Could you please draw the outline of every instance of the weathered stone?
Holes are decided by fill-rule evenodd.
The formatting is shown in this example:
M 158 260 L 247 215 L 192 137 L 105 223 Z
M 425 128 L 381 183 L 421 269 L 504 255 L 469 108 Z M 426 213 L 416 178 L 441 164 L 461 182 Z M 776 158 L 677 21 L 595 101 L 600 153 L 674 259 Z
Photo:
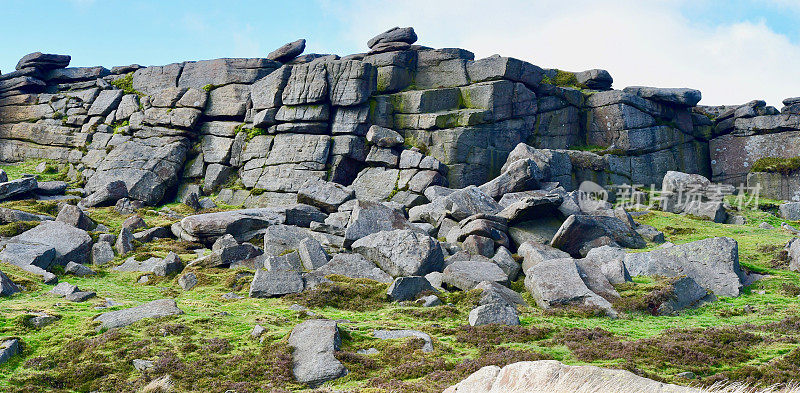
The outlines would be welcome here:
M 352 278 L 362 278 L 374 280 L 379 282 L 388 283 L 392 282 L 392 276 L 383 271 L 377 266 L 359 254 L 340 254 L 334 254 L 332 259 L 326 264 L 315 270 L 313 274 L 319 276 L 336 275 L 340 275 Z
M 243 117 L 248 108 L 250 97 L 250 86 L 243 84 L 230 84 L 215 89 L 211 91 L 205 108 L 204 115 L 210 117 Z
M 412 27 L 406 27 L 402 28 L 398 27 L 394 27 L 372 38 L 368 42 L 368 47 L 372 49 L 377 44 L 389 42 L 401 42 L 409 44 L 413 44 L 417 40 L 417 36 Z
M 277 269 L 269 270 L 257 269 L 250 287 L 250 291 L 249 296 L 255 298 L 272 297 L 301 292 L 304 288 L 303 280 L 300 273 L 296 271 Z
M 57 195 L 63 195 L 66 191 L 69 186 L 67 182 L 61 181 L 45 181 L 43 182 L 37 182 L 37 187 L 35 191 L 37 194 L 42 195 L 50 196 Z
M 745 278 L 745 273 L 739 268 L 738 245 L 732 238 L 716 237 L 693 242 L 659 249 L 644 253 L 635 253 L 627 254 L 625 258 L 625 265 L 632 276 L 653 276 L 676 277 L 685 275 L 691 278 L 701 286 L 719 296 L 735 297 L 739 295 Z
M 413 301 L 422 294 L 426 292 L 435 292 L 436 290 L 431 285 L 425 277 L 419 276 L 408 276 L 404 277 L 397 277 L 387 289 L 387 296 L 393 301 Z
M 8 199 L 13 196 L 33 191 L 37 188 L 37 182 L 35 177 L 23 177 L 22 178 L 0 183 L 0 200 Z
M 92 269 L 84 265 L 72 262 L 68 262 L 64 269 L 66 273 L 81 277 L 89 276 L 97 274 Z
M 97 207 L 112 204 L 128 196 L 128 190 L 125 182 L 121 180 L 117 180 L 106 183 L 102 186 L 97 188 L 94 192 L 84 199 L 82 200 L 81 204 L 86 207 Z
M 107 116 L 112 110 L 116 109 L 122 98 L 123 94 L 123 90 L 102 90 L 88 110 L 88 116 Z
M 504 285 L 508 283 L 508 277 L 505 273 L 499 266 L 492 262 L 472 261 L 455 261 L 444 268 L 443 282 L 449 285 L 460 289 L 466 291 L 473 289 L 480 283 L 486 281 L 499 283 Z
M 16 70 L 21 70 L 25 68 L 35 68 L 41 70 L 48 70 L 68 67 L 72 56 L 67 55 L 49 54 L 44 54 L 40 52 L 35 52 L 23 56 L 16 65 Z
M 325 63 L 329 88 L 329 95 L 332 105 L 341 106 L 349 106 L 358 105 L 366 102 L 376 89 L 376 72 L 375 67 L 368 63 L 357 61 L 333 61 Z
M 304 51 L 306 43 L 306 39 L 301 39 L 285 44 L 267 55 L 267 59 L 274 60 L 279 62 L 286 63 L 292 60 L 298 56 Z
M 279 210 L 267 208 L 254 208 L 192 215 L 184 218 L 180 221 L 179 228 L 174 228 L 173 232 L 178 229 L 177 237 L 190 241 L 199 241 L 210 244 L 214 242 L 217 238 L 226 234 L 232 234 L 237 241 L 247 241 L 269 226 L 284 222 L 285 218 Z
M 490 281 L 482 281 L 474 288 L 482 291 L 479 303 L 480 305 L 495 304 L 503 304 L 513 306 L 526 306 L 527 304 L 520 294 L 496 282 Z
M 608 245 L 616 245 L 629 248 L 644 248 L 647 244 L 641 236 L 622 221 L 614 217 L 579 215 L 571 215 L 562 225 L 551 241 L 551 245 L 569 253 L 574 257 L 583 257 L 593 248 Z
M 319 242 L 312 238 L 308 237 L 301 241 L 298 246 L 298 251 L 299 257 L 304 267 L 309 270 L 314 270 L 319 268 L 328 263 L 329 258 Z
M 440 271 L 443 267 L 443 257 L 441 249 L 437 241 L 425 234 L 407 229 L 397 229 L 399 230 L 384 231 L 371 234 L 356 240 L 352 245 L 352 249 L 378 265 L 385 271 L 394 277 L 407 276 L 419 276 L 435 271 Z
M 592 90 L 606 90 L 610 89 L 613 83 L 613 79 L 608 71 L 600 69 L 594 69 L 575 73 L 574 74 L 578 83 L 583 85 Z
M 779 216 L 785 219 L 795 221 L 800 220 L 800 202 L 788 202 L 782 203 L 779 207 L 778 212 Z
M 673 315 L 684 309 L 696 307 L 703 303 L 706 300 L 710 300 L 707 290 L 700 286 L 691 278 L 686 276 L 676 278 L 665 291 L 666 296 L 660 304 L 654 305 L 655 311 L 658 315 Z
M 339 378 L 347 374 L 347 369 L 335 358 L 334 353 L 339 350 L 341 340 L 336 322 L 318 319 L 302 322 L 293 328 L 288 341 L 290 347 L 294 349 L 292 354 L 293 360 L 293 367 L 292 371 L 297 381 L 314 388 L 328 381 Z
M 92 230 L 94 227 L 94 223 L 78 206 L 66 204 L 61 209 L 56 217 L 56 221 L 60 221 L 86 231 Z
M 345 237 L 346 246 L 349 246 L 353 242 L 364 237 L 378 232 L 405 229 L 415 229 L 405 218 L 402 214 L 389 207 L 379 203 L 358 200 L 356 203 L 348 222 Z
M 282 104 L 282 100 L 281 95 L 291 75 L 292 67 L 288 66 L 283 66 L 270 74 L 254 83 L 251 87 L 251 97 L 253 105 L 253 109 L 258 110 L 273 108 L 279 108 Z
M 2 342 L 0 342 L 0 365 L 5 363 L 12 357 L 16 355 L 21 352 L 20 343 L 19 339 L 14 338 L 12 339 L 5 340 Z
M 635 86 L 627 87 L 622 91 L 637 95 L 641 97 L 669 104 L 685 107 L 691 107 L 696 105 L 700 101 L 702 96 L 700 91 L 686 88 L 662 88 Z
M 92 239 L 86 231 L 79 229 L 60 221 L 46 221 L 33 228 L 8 240 L 9 244 L 14 243 L 24 245 L 30 245 L 42 248 L 51 248 L 56 251 L 51 262 L 61 265 L 65 265 L 70 261 L 82 264 L 89 263 L 89 253 L 92 243 Z M 7 251 L 9 246 L 6 246 L 3 253 Z M 48 266 L 38 266 L 44 268 Z
M 469 322 L 470 326 L 478 326 L 494 324 L 499 325 L 503 325 L 516 326 L 520 324 L 517 312 L 515 307 L 506 304 L 496 303 L 492 303 L 479 306 L 470 311 L 469 316 Z
M 324 63 L 318 62 L 292 66 L 291 72 L 282 94 L 282 103 L 285 105 L 291 105 L 310 104 L 325 101 L 328 97 L 328 93 L 329 87 L 328 82 L 327 71 Z
M 600 309 L 610 316 L 617 315 L 610 303 L 590 290 L 585 284 L 580 276 L 574 260 L 570 258 L 558 259 L 544 261 L 533 266 L 526 272 L 525 286 L 540 307 L 547 309 L 553 307 L 571 305 L 576 304 Z
M 113 271 L 134 272 L 139 272 L 152 273 L 157 276 L 164 277 L 179 272 L 183 269 L 183 264 L 177 254 L 171 252 L 164 258 L 152 257 L 140 262 L 135 259 L 135 257 L 128 258 L 123 264 L 112 269 Z
M 14 222 L 23 221 L 42 221 L 53 220 L 52 216 L 40 214 L 35 214 L 13 209 L 5 208 L 0 208 L 0 224 L 6 224 Z
M 250 84 L 263 77 L 279 67 L 280 63 L 264 58 L 225 58 L 184 63 L 180 76 L 177 82 L 178 87 L 186 87 L 199 89 L 208 86 L 219 86 L 231 84 Z
M 101 323 L 103 328 L 110 329 L 124 327 L 144 319 L 151 318 L 158 318 L 183 314 L 183 311 L 177 307 L 175 300 L 169 299 L 156 300 L 131 308 L 115 311 L 107 312 L 97 316 L 94 320 Z
M 494 55 L 486 58 L 467 63 L 467 71 L 470 79 L 473 83 L 505 79 L 517 82 L 521 82 L 530 88 L 538 87 L 544 75 L 542 69 L 529 63 L 514 58 L 502 57 L 498 55 Z
M 127 188 L 127 196 L 144 202 L 149 205 L 155 205 L 163 198 L 168 189 L 177 183 L 188 150 L 187 141 L 181 138 L 159 137 L 152 137 L 147 139 L 134 138 L 115 147 L 100 164 L 94 174 L 87 180 L 86 189 L 93 193 L 105 187 L 115 181 L 122 180 Z M 115 201 L 124 196 L 108 199 Z
M 92 264 L 98 265 L 102 265 L 107 263 L 113 260 L 115 256 L 114 251 L 111 244 L 104 242 L 97 242 L 92 246 L 91 253 L 91 260 Z
M 353 198 L 355 194 L 353 190 L 337 183 L 329 182 L 319 179 L 308 179 L 298 192 L 298 202 L 308 204 L 319 208 L 330 213 L 335 212 L 341 204 Z

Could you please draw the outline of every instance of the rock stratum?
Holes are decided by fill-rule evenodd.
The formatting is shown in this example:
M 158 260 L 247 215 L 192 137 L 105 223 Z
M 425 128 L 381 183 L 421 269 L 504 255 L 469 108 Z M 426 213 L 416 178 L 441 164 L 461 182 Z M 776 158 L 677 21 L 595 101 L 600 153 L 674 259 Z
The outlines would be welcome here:
M 800 232 L 781 219 L 800 222 L 800 202 L 736 207 L 730 199 L 739 184 L 764 185 L 763 194 L 790 201 L 800 192 L 795 138 L 800 131 L 800 99 L 787 99 L 781 112 L 758 101 L 736 106 L 700 107 L 701 92 L 686 88 L 629 87 L 617 91 L 607 70 L 566 72 L 499 55 L 477 60 L 467 49 L 420 47 L 413 28 L 393 28 L 369 40 L 370 52 L 348 56 L 304 54 L 305 40 L 290 42 L 263 58 L 206 60 L 147 67 L 136 66 L 68 68 L 70 56 L 34 52 L 20 60 L 16 71 L 0 75 L 0 163 L 0 238 L 0 296 L 8 299 L 15 322 L 4 325 L 0 360 L 14 368 L 10 386 L 105 391 L 124 381 L 137 391 L 220 391 L 316 388 L 339 380 L 395 387 L 419 378 L 439 378 L 423 391 L 440 390 L 476 371 L 447 392 L 556 391 L 544 379 L 568 374 L 577 380 L 628 383 L 631 391 L 696 391 L 641 378 L 628 372 L 568 366 L 554 361 L 511 363 L 552 357 L 499 345 L 516 342 L 567 348 L 580 361 L 604 360 L 605 353 L 581 353 L 577 345 L 616 351 L 609 360 L 632 356 L 614 334 L 601 328 L 577 329 L 575 322 L 623 318 L 617 326 L 679 316 L 688 308 L 724 320 L 726 306 L 756 299 L 757 308 L 745 304 L 742 313 L 769 313 L 769 323 L 797 326 L 793 318 L 778 323 L 777 312 L 794 314 L 800 280 L 793 271 L 800 271 Z M 740 344 L 755 347 L 762 336 L 744 332 L 757 326 L 724 327 L 717 329 L 662 332 L 684 341 L 642 338 L 637 346 L 674 345 L 669 361 L 711 364 L 730 353 L 731 367 L 755 361 L 751 354 L 733 351 Z M 93 367 L 100 356 L 81 357 L 147 325 L 147 336 L 182 334 L 181 343 L 191 343 L 191 328 L 172 320 L 207 326 L 209 335 L 180 350 L 208 352 L 209 360 L 187 367 L 177 355 L 154 349 L 113 349 L 121 364 Z M 257 365 L 227 357 L 242 323 L 255 325 L 243 345 L 259 345 L 257 378 L 244 371 Z M 73 344 L 58 333 L 44 356 L 40 335 L 29 335 L 28 328 L 63 327 L 68 320 L 92 344 Z M 665 366 L 676 383 L 696 374 L 712 383 L 730 375 L 695 364 Z M 78 317 L 60 303 L 33 312 L 25 301 L 89 303 L 99 312 Z M 599 196 L 626 184 L 634 205 L 615 204 Z M 103 377 L 64 370 L 60 380 L 61 364 L 105 371 Z M 783 342 L 797 343 L 796 328 L 780 327 Z M 764 277 L 781 280 L 780 297 L 772 283 L 745 289 Z M 725 339 L 705 339 L 699 349 L 687 338 L 707 334 Z M 232 369 L 229 382 L 208 373 Z M 406 315 L 384 325 L 380 319 L 395 312 Z M 402 349 L 382 341 L 409 339 Z M 767 381 L 786 382 L 796 374 L 786 374 Z M 461 353 L 449 345 L 475 345 Z M 430 367 L 435 356 L 452 358 Z M 375 372 L 399 373 L 381 380 Z M 48 355 L 60 366 L 45 367 Z M 649 195 L 638 184 L 659 190 Z
M 290 43 L 264 58 L 216 59 L 147 67 L 136 66 L 67 68 L 69 56 L 34 53 L 20 60 L 16 71 L 0 75 L 0 161 L 11 162 L 37 157 L 71 163 L 86 182 L 86 190 L 91 193 L 118 179 L 124 181 L 131 197 L 152 205 L 168 200 L 186 188 L 209 193 L 220 192 L 224 202 L 255 207 L 293 204 L 306 181 L 320 179 L 353 187 L 359 199 L 397 202 L 409 207 L 418 201 L 424 189 L 429 185 L 477 186 L 499 175 L 508 155 L 519 143 L 566 153 L 568 159 L 545 176 L 560 183 L 569 191 L 586 179 L 601 184 L 660 184 L 668 170 L 699 174 L 716 181 L 737 185 L 754 176 L 784 186 L 775 193 L 794 196 L 793 177 L 772 173 L 749 173 L 754 163 L 762 158 L 789 158 L 799 155 L 794 143 L 800 134 L 800 99 L 787 99 L 781 112 L 759 100 L 738 106 L 699 107 L 701 92 L 690 89 L 631 87 L 613 91 L 611 75 L 605 70 L 574 72 L 544 68 L 512 57 L 493 56 L 477 60 L 469 50 L 453 48 L 436 49 L 415 45 L 410 34 L 397 40 L 373 42 L 370 52 L 345 56 L 302 54 L 305 40 Z

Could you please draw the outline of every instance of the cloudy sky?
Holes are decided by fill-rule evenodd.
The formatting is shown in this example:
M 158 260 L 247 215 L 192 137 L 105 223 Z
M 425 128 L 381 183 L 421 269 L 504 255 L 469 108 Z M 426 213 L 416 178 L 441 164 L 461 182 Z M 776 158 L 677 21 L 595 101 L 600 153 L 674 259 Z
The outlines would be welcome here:
M 72 66 L 138 64 L 147 65 L 224 57 L 262 57 L 285 42 L 301 38 L 308 39 L 307 52 L 346 54 L 366 51 L 366 40 L 391 26 L 415 26 L 420 44 L 435 47 L 460 47 L 473 51 L 478 58 L 496 54 L 520 58 L 538 65 L 574 71 L 600 67 L 611 71 L 617 89 L 632 85 L 699 88 L 703 93 L 702 105 L 735 104 L 759 98 L 779 107 L 783 97 L 800 96 L 800 0 L 480 0 L 406 0 L 400 1 L 352 0 L 283 1 L 257 0 L 206 1 L 202 0 L 0 0 L 0 38 L 4 42 L 0 54 L 0 71 L 10 72 L 20 57 L 32 51 L 72 54 Z

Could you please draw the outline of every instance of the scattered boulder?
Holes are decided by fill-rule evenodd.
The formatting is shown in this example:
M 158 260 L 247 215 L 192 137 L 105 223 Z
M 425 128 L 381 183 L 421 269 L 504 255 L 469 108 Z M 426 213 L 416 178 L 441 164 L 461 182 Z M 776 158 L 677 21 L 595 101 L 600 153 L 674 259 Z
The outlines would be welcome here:
M 779 216 L 785 219 L 789 220 L 796 221 L 800 220 L 800 202 L 786 202 L 779 205 L 778 212 Z
M 603 311 L 608 315 L 613 317 L 617 315 L 612 306 L 609 302 L 589 289 L 581 278 L 574 259 L 556 259 L 542 262 L 531 267 L 526 273 L 525 286 L 541 308 L 548 309 L 554 307 L 573 305 L 579 305 L 597 308 Z
M 39 225 L 8 240 L 9 245 L 13 243 L 17 244 L 20 249 L 26 249 L 26 254 L 32 248 L 43 250 L 52 248 L 54 252 L 51 263 L 63 265 L 70 261 L 81 264 L 89 263 L 89 253 L 92 246 L 92 237 L 85 231 L 60 221 L 44 221 Z M 8 254 L 9 249 L 7 245 L 0 255 Z M 36 264 L 40 267 L 45 269 L 50 265 L 44 266 Z
M 89 276 L 97 274 L 92 269 L 84 265 L 73 262 L 68 262 L 64 269 L 66 273 L 81 277 Z
M 642 253 L 630 253 L 625 256 L 625 265 L 632 276 L 655 276 L 672 277 L 687 276 L 691 278 L 702 287 L 718 296 L 734 297 L 739 296 L 745 280 L 745 273 L 739 268 L 738 243 L 731 238 L 721 237 L 715 237 L 684 244 L 672 246 Z
M 375 330 L 372 335 L 376 338 L 382 340 L 392 339 L 415 338 L 423 340 L 424 344 L 422 350 L 423 352 L 430 353 L 434 351 L 431 337 L 426 333 L 416 330 Z
M 128 189 L 125 182 L 121 180 L 115 180 L 117 181 L 112 181 L 100 187 L 81 201 L 81 205 L 85 207 L 97 207 L 111 205 L 124 198 L 128 197 Z
M 386 43 L 401 43 L 412 44 L 417 41 L 417 36 L 412 27 L 394 27 L 372 38 L 368 42 L 368 47 L 373 50 L 376 45 Z
M 68 224 L 85 231 L 91 230 L 94 226 L 94 222 L 84 213 L 82 209 L 77 206 L 69 204 L 65 204 L 61 209 L 56 217 L 56 221 L 60 221 Z
M 520 294 L 511 289 L 497 283 L 498 282 L 483 281 L 474 288 L 483 291 L 479 300 L 479 305 L 483 305 L 497 303 L 515 306 L 527 306 L 527 304 Z
M 290 269 L 273 269 L 271 270 L 257 269 L 254 277 L 251 283 L 249 295 L 252 298 L 262 298 L 280 296 L 288 294 L 302 292 L 304 288 L 304 283 L 300 272 Z
M 101 241 L 96 243 L 92 246 L 91 253 L 91 263 L 95 265 L 102 265 L 107 263 L 113 260 L 115 256 L 113 247 L 110 243 Z
M 54 295 L 60 297 L 64 297 L 68 295 L 79 291 L 78 286 L 70 284 L 66 282 L 61 282 L 48 292 L 49 294 Z
M 491 262 L 473 261 L 472 260 L 462 261 L 464 260 L 451 263 L 444 268 L 443 277 L 443 282 L 449 285 L 460 289 L 466 291 L 473 289 L 480 283 L 485 281 L 494 282 L 501 284 L 508 284 L 508 277 L 499 266 Z
M 33 177 L 22 177 L 22 178 L 0 183 L 0 200 L 4 200 L 14 196 L 34 191 L 37 187 L 37 180 Z
M 175 300 L 169 299 L 159 299 L 131 308 L 103 313 L 95 318 L 94 320 L 101 323 L 102 328 L 110 329 L 124 327 L 147 318 L 157 318 L 184 314 L 183 311 L 177 307 Z
M 309 178 L 303 185 L 298 192 L 297 198 L 298 202 L 317 207 L 329 213 L 333 213 L 345 202 L 353 198 L 355 194 L 353 190 L 338 183 L 330 182 L 315 178 Z
M 280 209 L 266 208 L 254 208 L 199 214 L 188 216 L 182 219 L 179 224 L 171 226 L 173 232 L 180 240 L 193 241 L 211 244 L 218 238 L 226 234 L 231 234 L 238 242 L 248 241 L 271 225 L 280 224 L 285 221 L 285 215 Z
M 0 365 L 5 363 L 12 357 L 17 354 L 21 352 L 20 344 L 19 339 L 14 338 L 0 342 Z
M 659 303 L 654 304 L 653 313 L 659 315 L 674 315 L 684 309 L 696 307 L 707 301 L 714 301 L 714 295 L 709 295 L 708 291 L 695 282 L 692 278 L 686 276 L 682 276 L 674 279 L 667 288 L 661 291 L 661 295 L 657 300 Z
M 517 254 L 523 257 L 522 268 L 523 272 L 527 272 L 529 268 L 543 261 L 554 259 L 569 258 L 569 254 L 553 247 L 534 241 L 528 241 L 519 246 Z
M 133 242 L 134 238 L 132 233 L 130 229 L 123 226 L 121 230 L 117 237 L 115 245 L 116 252 L 121 255 L 124 255 L 134 250 Z
M 198 284 L 198 280 L 197 276 L 194 272 L 190 272 L 179 276 L 178 283 L 182 290 L 187 291 L 191 290 Z
M 314 388 L 328 381 L 342 377 L 349 372 L 335 357 L 334 353 L 339 350 L 341 340 L 337 325 L 335 321 L 317 319 L 303 322 L 294 327 L 289 337 L 289 345 L 293 350 L 293 373 L 297 381 Z
M 551 245 L 564 251 L 576 258 L 584 257 L 593 248 L 608 245 L 630 248 L 646 248 L 646 243 L 642 237 L 628 225 L 616 217 L 580 215 L 571 215 L 562 225 L 551 241 Z
M 470 326 L 477 326 L 493 324 L 502 325 L 508 325 L 515 326 L 520 324 L 520 323 L 516 307 L 502 303 L 492 303 L 479 306 L 470 311 L 469 316 L 469 322 Z
M 361 238 L 352 244 L 352 249 L 378 265 L 383 270 L 394 277 L 423 275 L 435 271 L 439 271 L 443 268 L 444 260 L 441 248 L 438 241 L 423 233 L 406 229 L 377 232 Z
M 426 292 L 436 292 L 436 289 L 434 289 L 426 278 L 422 276 L 408 276 L 404 277 L 397 277 L 387 289 L 387 296 L 393 301 L 413 301 L 422 294 Z
M 150 273 L 162 277 L 177 273 L 183 270 L 183 263 L 178 256 L 178 255 L 171 251 L 165 258 L 152 257 L 142 261 L 137 261 L 135 257 L 128 258 L 123 264 L 113 268 L 114 271 L 129 272 L 139 272 Z
M 338 275 L 353 278 L 360 278 L 369 279 L 385 283 L 390 283 L 393 281 L 392 277 L 377 266 L 359 254 L 353 254 L 342 253 L 334 255 L 328 263 L 317 269 L 312 273 L 317 276 Z
M 401 213 L 381 203 L 358 200 L 350 216 L 345 233 L 345 246 L 350 246 L 355 241 L 371 234 L 384 231 L 389 231 L 403 229 L 416 229 L 416 227 L 412 226 Z
M 318 241 L 312 238 L 308 237 L 299 242 L 298 249 L 299 257 L 304 267 L 309 270 L 314 270 L 319 268 L 328 263 L 329 257 Z
M 287 63 L 303 53 L 306 43 L 306 39 L 301 39 L 288 43 L 284 45 L 272 52 L 267 55 L 267 59 L 277 61 L 283 63 Z
M 77 291 L 72 293 L 65 296 L 68 301 L 75 302 L 84 302 L 96 296 L 95 292 L 87 291 Z

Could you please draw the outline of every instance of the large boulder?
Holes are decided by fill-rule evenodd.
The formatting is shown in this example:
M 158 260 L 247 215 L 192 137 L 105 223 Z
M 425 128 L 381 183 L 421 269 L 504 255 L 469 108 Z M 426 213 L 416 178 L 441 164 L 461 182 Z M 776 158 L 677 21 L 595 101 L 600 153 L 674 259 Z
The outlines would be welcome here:
M 413 44 L 418 38 L 413 28 L 413 27 L 394 27 L 370 39 L 367 44 L 370 49 L 374 49 L 375 45 L 386 43 L 400 43 Z
M 101 323 L 102 328 L 110 329 L 124 327 L 132 324 L 146 318 L 158 318 L 183 314 L 183 311 L 177 307 L 175 300 L 169 299 L 159 299 L 135 307 L 114 311 L 104 313 L 96 317 L 94 320 Z
M 35 68 L 42 71 L 64 68 L 68 66 L 72 57 L 68 55 L 48 54 L 44 54 L 40 52 L 35 52 L 23 56 L 16 65 L 16 70 L 21 70 L 27 68 Z
M 270 270 L 257 269 L 251 284 L 249 296 L 255 298 L 261 298 L 279 296 L 303 291 L 304 287 L 304 283 L 301 275 L 298 271 L 287 268 L 275 268 Z
M 477 371 L 461 382 L 446 389 L 443 393 L 537 393 L 601 391 L 605 393 L 651 392 L 668 393 L 701 393 L 700 389 L 662 383 L 638 376 L 629 371 L 599 368 L 595 366 L 568 366 L 554 360 L 543 360 L 513 363 L 502 368 L 495 366 L 486 366 Z
M 183 264 L 179 257 L 174 252 L 170 252 L 167 257 L 164 258 L 152 257 L 140 262 L 135 259 L 135 257 L 128 258 L 123 264 L 112 269 L 113 271 L 134 272 L 140 272 L 151 273 L 163 277 L 171 274 L 178 273 L 183 269 Z
M 536 189 L 543 176 L 541 171 L 536 163 L 533 159 L 522 159 L 511 163 L 507 167 L 499 176 L 488 182 L 480 186 L 481 191 L 482 191 L 492 198 L 499 199 L 505 194 L 509 193 Z
M 267 55 L 267 59 L 274 60 L 279 62 L 286 63 L 292 60 L 298 56 L 303 53 L 306 43 L 306 39 L 301 39 L 285 44 Z
M 533 266 L 526 272 L 525 287 L 536 301 L 538 306 L 547 309 L 560 306 L 578 305 L 598 308 L 610 316 L 617 316 L 612 306 L 609 302 L 588 288 L 581 278 L 574 259 L 569 258 L 544 261 Z
M 508 276 L 496 263 L 474 260 L 462 261 L 464 260 L 451 263 L 444 269 L 443 282 L 449 285 L 465 291 L 473 289 L 479 284 L 486 281 L 504 284 L 508 284 Z
M 54 252 L 52 263 L 62 265 L 66 265 L 69 261 L 77 263 L 84 264 L 89 263 L 89 256 L 92 245 L 92 237 L 85 231 L 60 221 L 46 221 L 33 228 L 8 240 L 9 245 L 14 244 L 37 247 L 43 249 L 53 248 Z M 8 245 L 3 252 L 8 251 Z M 46 266 L 39 266 L 45 269 Z
M 401 301 L 416 300 L 423 292 L 434 292 L 436 291 L 425 277 L 421 276 L 408 276 L 404 277 L 397 277 L 387 289 L 387 295 L 391 300 L 400 302 Z
M 288 340 L 288 344 L 293 350 L 293 365 L 292 371 L 296 380 L 313 388 L 318 386 L 328 381 L 343 377 L 349 371 L 338 361 L 334 355 L 341 345 L 341 339 L 336 322 L 328 320 L 309 320 L 299 324 L 293 328 Z
M 350 216 L 345 233 L 345 245 L 348 246 L 355 241 L 371 234 L 383 231 L 390 231 L 400 229 L 416 229 L 402 214 L 391 208 L 380 203 L 359 200 L 356 204 Z
M 646 244 L 645 240 L 639 234 L 623 221 L 615 217 L 582 215 L 571 215 L 562 225 L 551 241 L 551 245 L 564 251 L 577 258 L 584 257 L 593 248 L 608 245 L 630 248 L 644 248 Z
M 285 221 L 285 216 L 281 210 L 266 208 L 245 209 L 201 214 L 188 216 L 182 219 L 178 225 L 173 227 L 173 232 L 178 238 L 188 241 L 198 241 L 206 243 L 212 243 L 218 238 L 226 234 L 230 234 L 238 241 L 247 241 L 271 225 L 279 224 Z
M 315 178 L 309 178 L 302 186 L 298 192 L 297 199 L 299 203 L 303 203 L 317 207 L 329 213 L 333 213 L 345 202 L 355 197 L 353 190 L 340 184 Z
M 704 288 L 712 292 L 717 296 L 735 297 L 740 295 L 745 279 L 745 273 L 739 268 L 738 243 L 731 238 L 721 237 L 715 237 L 689 243 L 667 247 L 643 253 L 630 253 L 625 256 L 625 265 L 632 276 L 656 276 L 671 277 L 688 276 Z
M 421 276 L 434 271 L 441 271 L 444 264 L 442 250 L 438 241 L 423 233 L 406 229 L 378 232 L 364 237 L 352 243 L 352 249 L 375 263 L 388 273 L 394 277 L 409 276 Z
M 516 307 L 507 304 L 499 303 L 492 303 L 479 306 L 470 311 L 468 319 L 470 326 L 477 326 L 494 324 L 499 325 L 506 325 L 515 326 L 520 324 L 520 323 Z
M 37 188 L 37 180 L 33 177 L 25 177 L 0 183 L 0 200 L 8 199 L 13 196 L 33 191 Z
M 361 254 L 354 254 L 340 253 L 334 255 L 332 259 L 326 264 L 319 268 L 314 270 L 312 274 L 318 277 L 323 277 L 329 275 L 339 275 L 352 278 L 358 278 L 369 279 L 380 282 L 389 283 L 393 281 L 391 276 L 382 270 L 374 263 L 366 259 Z

